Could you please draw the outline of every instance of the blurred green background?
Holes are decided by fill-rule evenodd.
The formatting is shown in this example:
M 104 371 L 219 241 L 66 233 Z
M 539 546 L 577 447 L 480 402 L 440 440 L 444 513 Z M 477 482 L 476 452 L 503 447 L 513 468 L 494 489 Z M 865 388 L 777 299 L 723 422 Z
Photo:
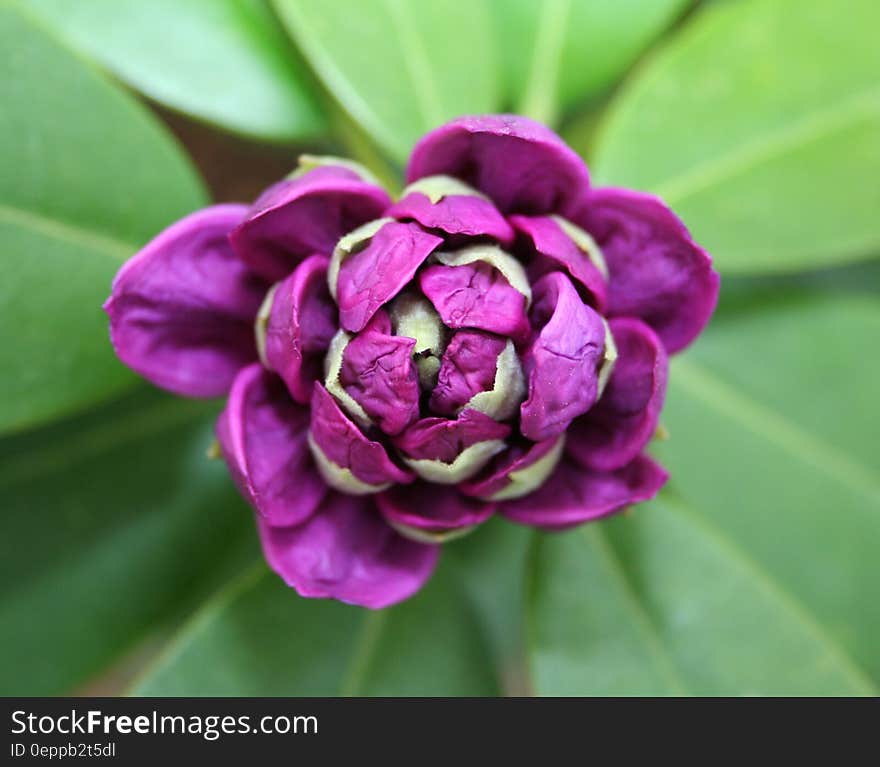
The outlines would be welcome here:
M 451 695 L 536 694 L 876 695 L 880 681 L 880 153 L 880 4 L 868 0 L 220 0 L 0 0 L 0 568 L 0 694 Z M 446 550 L 437 576 L 417 598 L 382 613 L 299 598 L 268 571 L 259 554 L 250 517 L 221 464 L 205 457 L 218 404 L 183 401 L 150 389 L 115 360 L 100 307 L 118 266 L 166 224 L 211 200 L 247 200 L 292 168 L 300 151 L 353 155 L 394 186 L 413 140 L 453 115 L 515 110 L 552 124 L 589 161 L 596 182 L 661 193 L 713 255 L 722 277 L 721 307 L 706 334 L 674 364 L 663 422 L 671 437 L 652 449 L 673 474 L 659 500 L 614 519 L 552 536 L 494 521 Z

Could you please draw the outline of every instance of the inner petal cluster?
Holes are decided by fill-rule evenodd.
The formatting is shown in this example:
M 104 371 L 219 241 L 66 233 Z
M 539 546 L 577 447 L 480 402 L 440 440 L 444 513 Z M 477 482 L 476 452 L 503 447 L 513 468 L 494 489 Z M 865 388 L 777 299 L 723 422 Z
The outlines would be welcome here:
M 609 326 L 600 313 L 605 299 L 607 268 L 599 248 L 586 232 L 562 217 L 504 216 L 487 197 L 458 179 L 436 174 L 410 185 L 384 217 L 368 221 L 341 237 L 329 258 L 317 254 L 303 261 L 291 275 L 271 288 L 255 325 L 263 365 L 286 379 L 292 395 L 312 405 L 308 443 L 321 476 L 330 487 L 350 495 L 380 494 L 393 486 L 423 482 L 454 487 L 458 494 L 484 501 L 519 498 L 537 489 L 553 471 L 561 457 L 566 427 L 595 404 L 612 370 L 617 355 Z

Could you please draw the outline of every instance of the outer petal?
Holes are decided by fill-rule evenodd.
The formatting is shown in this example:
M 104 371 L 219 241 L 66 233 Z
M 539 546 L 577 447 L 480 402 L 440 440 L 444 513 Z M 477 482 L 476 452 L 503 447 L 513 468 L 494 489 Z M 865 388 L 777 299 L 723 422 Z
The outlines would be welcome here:
M 264 362 L 282 377 L 294 399 L 304 405 L 310 402 L 314 380 L 321 379 L 323 358 L 336 329 L 336 307 L 328 291 L 326 276 L 329 261 L 325 256 L 315 255 L 303 261 L 291 275 L 274 288 L 265 330 Z
M 418 372 L 413 357 L 414 339 L 396 336 L 391 333 L 391 322 L 386 312 L 380 310 L 361 333 L 357 334 L 345 347 L 340 375 L 340 383 L 351 397 L 359 404 L 370 418 L 387 435 L 397 434 L 418 418 L 420 393 Z
M 330 165 L 318 167 L 269 187 L 254 203 L 245 219 L 231 235 L 232 244 L 243 260 L 256 272 L 273 281 L 283 279 L 303 259 L 315 253 L 330 255 L 339 237 L 379 215 L 392 202 L 383 189 L 366 181 L 351 168 Z
M 534 286 L 535 303 L 532 312 L 532 324 L 540 329 L 522 358 L 528 383 L 528 398 L 521 406 L 520 432 L 530 440 L 539 442 L 561 434 L 576 417 L 583 414 L 595 403 L 598 391 L 598 371 L 603 358 L 605 343 L 605 329 L 601 316 L 583 303 L 569 279 L 560 272 L 553 272 L 541 278 Z
M 589 186 L 589 174 L 582 160 L 553 132 L 537 122 L 516 115 L 463 116 L 429 133 L 418 142 L 410 158 L 406 177 L 410 182 L 426 176 L 444 174 L 460 178 L 489 196 L 503 213 L 519 212 L 534 214 L 556 213 L 567 214 L 581 195 L 585 194 Z
M 570 275 L 583 290 L 589 303 L 600 312 L 604 313 L 607 301 L 607 285 L 599 266 L 568 236 L 554 216 L 529 217 L 525 216 L 511 216 L 510 221 L 516 230 L 527 237 L 530 244 L 531 255 L 528 272 L 531 279 L 535 281 L 542 275 L 554 270 L 563 269 Z
M 611 471 L 626 465 L 638 455 L 655 432 L 665 396 L 668 373 L 668 360 L 664 347 L 655 333 L 644 323 L 634 318 L 616 318 L 609 323 L 618 351 L 618 357 L 607 387 L 599 402 L 585 415 L 575 421 L 569 429 L 567 452 L 585 468 L 600 471 Z
M 452 328 L 477 328 L 521 340 L 527 339 L 530 329 L 526 312 L 529 297 L 513 286 L 499 270 L 485 261 L 477 260 L 459 265 L 434 264 L 423 270 L 419 276 L 419 283 L 422 291 L 433 304 L 446 326 Z
M 240 491 L 269 526 L 283 526 L 299 524 L 312 514 L 328 490 L 312 460 L 307 443 L 309 411 L 291 400 L 281 380 L 256 363 L 242 370 L 236 377 L 225 408 L 217 420 L 216 432 L 225 461 Z
M 241 263 L 228 244 L 227 235 L 245 213 L 245 206 L 228 204 L 213 206 L 189 215 L 160 234 L 124 265 L 114 279 L 111 294 L 104 307 L 110 319 L 110 337 L 117 354 L 125 364 L 158 386 L 184 396 L 211 397 L 225 394 L 240 368 L 258 358 L 253 329 L 253 321 L 268 286 Z
M 596 238 L 606 258 L 610 273 L 609 316 L 627 315 L 640 317 L 655 329 L 670 354 L 679 351 L 696 338 L 707 323 L 716 305 L 719 287 L 719 278 L 706 251 L 695 243 L 679 218 L 658 197 L 625 189 L 607 188 L 592 191 L 586 198 L 576 220 Z
M 349 331 L 357 332 L 363 329 L 378 309 L 397 295 L 413 277 L 428 255 L 442 243 L 441 238 L 423 231 L 417 224 L 390 222 L 381 227 L 372 237 L 367 247 L 347 257 L 340 265 L 336 292 L 342 327 Z
M 321 384 L 315 383 L 312 403 L 310 444 L 324 478 L 330 484 L 343 492 L 356 493 L 378 492 L 393 483 L 403 483 L 412 481 L 412 475 L 395 465 L 382 444 L 368 439 L 342 411 L 336 401 Z M 352 475 L 356 482 L 349 485 L 341 484 L 339 480 L 340 473 L 340 469 L 343 476 Z
M 400 602 L 418 591 L 430 576 L 437 562 L 439 547 L 410 541 L 399 535 L 383 520 L 374 507 L 371 499 L 359 498 L 331 492 L 315 515 L 302 526 L 286 528 L 271 527 L 258 520 L 258 526 L 265 556 L 269 565 L 303 597 L 333 598 L 343 602 L 378 609 Z
M 472 527 L 483 522 L 491 516 L 495 508 L 493 503 L 463 496 L 453 487 L 418 481 L 410 485 L 394 487 L 376 496 L 376 503 L 383 516 L 392 524 L 404 529 L 411 528 L 432 533 L 439 533 Z
M 553 529 L 563 528 L 604 517 L 632 504 L 649 500 L 654 497 L 669 477 L 662 467 L 646 456 L 639 456 L 628 465 L 616 471 L 607 473 L 586 471 L 569 461 L 563 460 L 548 481 L 532 494 L 500 505 L 498 511 L 513 521 L 529 525 Z

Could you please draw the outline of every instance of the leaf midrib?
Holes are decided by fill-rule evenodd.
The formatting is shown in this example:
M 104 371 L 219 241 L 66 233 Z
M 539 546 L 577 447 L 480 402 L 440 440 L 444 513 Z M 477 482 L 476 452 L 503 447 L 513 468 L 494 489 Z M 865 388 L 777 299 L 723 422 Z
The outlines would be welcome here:
M 829 133 L 833 133 L 872 115 L 880 115 L 880 88 L 873 88 L 851 96 L 836 106 L 807 112 L 797 119 L 758 138 L 746 141 L 729 149 L 724 153 L 698 163 L 670 179 L 650 186 L 653 192 L 672 205 L 676 205 L 694 194 L 717 185 L 724 180 L 750 170 L 768 160 L 791 152 Z
M 0 222 L 5 222 L 68 244 L 72 244 L 107 255 L 120 262 L 124 261 L 138 250 L 138 246 L 121 240 L 101 232 L 83 227 L 55 218 L 6 204 L 0 204 Z
M 533 46 L 533 53 L 526 81 L 520 109 L 523 113 L 541 122 L 552 124 L 556 119 L 558 81 L 565 36 L 565 23 L 569 18 L 571 7 L 571 0 L 545 0 L 541 8 L 540 18 L 537 23 L 537 32 Z
M 777 410 L 763 404 L 747 394 L 736 390 L 696 363 L 678 359 L 675 365 L 675 385 L 680 386 L 729 419 L 742 425 L 767 441 L 776 445 L 800 460 L 863 495 L 875 503 L 880 501 L 880 482 L 872 471 L 851 456 L 796 425 Z

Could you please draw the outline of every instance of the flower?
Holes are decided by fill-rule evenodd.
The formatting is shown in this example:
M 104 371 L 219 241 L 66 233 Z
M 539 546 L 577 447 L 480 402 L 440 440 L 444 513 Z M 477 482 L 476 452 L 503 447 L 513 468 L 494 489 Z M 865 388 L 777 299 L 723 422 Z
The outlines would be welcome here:
M 719 283 L 709 257 L 660 198 L 616 187 L 593 190 L 583 161 L 550 130 L 520 116 L 461 117 L 427 134 L 415 147 L 406 172 L 409 185 L 395 202 L 363 168 L 340 159 L 304 157 L 294 174 L 266 190 L 252 206 L 221 204 L 197 212 L 168 228 L 120 269 L 106 305 L 112 342 L 121 361 L 157 385 L 187 397 L 228 397 L 215 432 L 235 484 L 253 507 L 266 560 L 303 597 L 328 597 L 377 609 L 408 598 L 430 577 L 442 542 L 468 532 L 496 513 L 526 525 L 557 529 L 593 520 L 656 495 L 668 474 L 643 451 L 657 428 L 667 382 L 667 356 L 684 348 L 701 332 L 715 307 Z

